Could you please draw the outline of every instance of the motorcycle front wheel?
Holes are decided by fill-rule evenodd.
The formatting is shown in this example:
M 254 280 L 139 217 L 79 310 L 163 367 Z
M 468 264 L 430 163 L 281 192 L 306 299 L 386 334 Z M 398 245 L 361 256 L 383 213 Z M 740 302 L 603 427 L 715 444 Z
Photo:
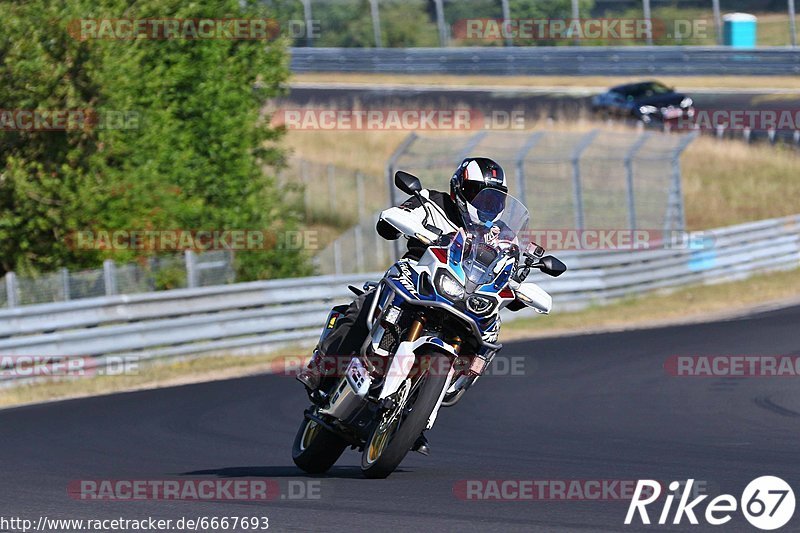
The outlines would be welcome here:
M 403 407 L 386 420 L 382 420 L 375 428 L 367 440 L 362 456 L 361 468 L 366 478 L 386 478 L 397 468 L 411 448 L 417 438 L 426 427 L 429 418 L 447 382 L 447 373 L 439 371 L 432 373 L 428 371 L 416 386 Z M 431 358 L 430 368 L 441 369 L 448 368 L 449 357 L 442 354 L 433 354 Z

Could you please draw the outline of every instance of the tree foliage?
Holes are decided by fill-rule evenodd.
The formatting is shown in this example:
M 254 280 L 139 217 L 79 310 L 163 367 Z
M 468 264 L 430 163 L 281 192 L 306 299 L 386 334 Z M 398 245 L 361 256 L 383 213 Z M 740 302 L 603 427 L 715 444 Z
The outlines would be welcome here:
M 297 210 L 284 202 L 280 190 L 263 168 L 282 163 L 282 152 L 277 148 L 280 132 L 268 127 L 268 117 L 259 116 L 265 99 L 281 93 L 281 84 L 289 77 L 284 41 L 216 39 L 121 40 L 77 38 L 70 30 L 76 19 L 215 18 L 269 17 L 260 4 L 226 0 L 199 3 L 174 0 L 68 0 L 64 2 L 33 0 L 23 3 L 0 1 L 0 108 L 8 110 L 94 110 L 99 117 L 126 115 L 128 122 L 63 131 L 0 131 L 0 271 L 36 272 L 61 267 L 95 267 L 105 256 L 122 261 L 153 253 L 142 249 L 122 252 L 76 250 L 70 244 L 71 232 L 92 229 L 257 229 L 278 234 L 298 224 Z M 240 277 L 247 279 L 306 272 L 300 251 L 275 248 L 262 253 L 242 252 L 236 256 Z

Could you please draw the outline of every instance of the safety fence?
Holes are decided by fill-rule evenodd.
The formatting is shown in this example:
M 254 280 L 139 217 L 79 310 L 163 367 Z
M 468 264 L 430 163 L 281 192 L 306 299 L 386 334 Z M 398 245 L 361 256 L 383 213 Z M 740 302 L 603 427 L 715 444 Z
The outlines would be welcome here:
M 448 191 L 450 178 L 456 165 L 469 155 L 491 155 L 505 170 L 511 194 L 519 198 L 531 211 L 531 227 L 555 229 L 604 229 L 608 228 L 682 230 L 685 224 L 681 190 L 680 155 L 695 137 L 696 133 L 670 135 L 652 131 L 626 131 L 614 132 L 595 130 L 580 132 L 535 130 L 520 132 L 481 131 L 470 135 L 409 135 L 387 164 L 383 186 L 375 182 L 370 186 L 388 196 L 390 203 L 397 206 L 403 199 L 392 183 L 394 170 L 402 169 L 418 175 L 426 188 Z M 333 241 L 316 256 L 318 271 L 324 275 L 374 271 L 386 268 L 398 252 L 393 245 L 377 237 L 375 226 L 377 213 L 373 211 Z
M 374 211 L 385 207 L 388 199 L 385 180 L 381 177 L 367 174 L 361 171 L 329 163 L 322 163 L 301 158 L 291 158 L 286 166 L 278 170 L 278 177 L 287 193 L 284 197 L 284 201 L 300 200 L 306 223 L 311 224 L 321 223 L 335 227 L 347 228 L 371 216 Z M 290 191 L 295 191 L 303 198 L 292 198 Z
M 91 298 L 107 295 L 140 293 L 172 288 L 208 286 L 235 282 L 232 252 L 227 250 L 211 251 L 199 254 L 187 249 L 182 255 L 151 257 L 139 263 L 117 264 L 111 259 L 104 260 L 102 269 L 73 271 L 63 268 L 56 272 L 34 276 L 23 276 L 8 271 L 0 284 L 0 306 L 8 307 Z
M 0 353 L 21 356 L 84 356 L 101 363 L 106 356 L 133 356 L 147 359 L 218 353 L 230 354 L 264 352 L 289 343 L 308 343 L 317 338 L 329 307 L 353 298 L 346 285 L 379 279 L 381 273 L 275 280 L 127 295 L 116 295 L 65 302 L 24 306 L 0 311 Z M 556 279 L 533 273 L 531 278 L 553 295 L 554 311 L 606 303 L 615 299 L 658 289 L 744 278 L 758 272 L 800 268 L 800 215 L 737 225 L 704 232 L 687 241 L 655 249 L 616 251 L 608 250 L 555 252 L 570 267 L 566 274 Z M 1 380 L 8 383 L 19 377 L 5 368 L 0 372 Z
M 760 0 L 582 0 L 562 1 L 468 0 L 368 0 L 333 0 L 263 0 L 295 46 L 317 46 L 370 47 L 473 46 L 479 44 L 502 46 L 539 45 L 599 46 L 604 44 L 691 45 L 722 44 L 726 42 L 724 21 L 729 18 L 758 26 L 758 32 L 753 28 L 753 45 L 797 45 L 797 25 L 794 0 L 779 3 Z M 754 12 L 760 16 L 743 15 L 735 11 Z

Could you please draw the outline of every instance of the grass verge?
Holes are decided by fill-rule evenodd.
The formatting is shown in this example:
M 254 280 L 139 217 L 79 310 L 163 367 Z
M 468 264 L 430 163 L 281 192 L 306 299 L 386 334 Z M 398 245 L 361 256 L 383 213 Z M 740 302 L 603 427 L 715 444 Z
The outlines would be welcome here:
M 552 315 L 516 320 L 503 325 L 501 340 L 506 342 L 512 339 L 607 329 L 624 329 L 668 323 L 701 321 L 745 312 L 755 307 L 775 305 L 800 299 L 800 267 L 794 270 L 760 274 L 744 280 L 710 285 L 695 285 L 668 292 L 657 292 L 633 298 L 623 299 L 607 305 L 590 307 L 579 311 L 559 313 L 557 309 L 558 302 L 555 298 L 555 309 Z

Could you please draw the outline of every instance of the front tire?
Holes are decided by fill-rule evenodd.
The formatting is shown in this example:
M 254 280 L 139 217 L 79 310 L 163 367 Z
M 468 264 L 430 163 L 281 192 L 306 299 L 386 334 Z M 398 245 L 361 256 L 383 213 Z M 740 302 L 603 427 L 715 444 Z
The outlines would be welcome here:
M 320 474 L 328 471 L 339 458 L 347 446 L 347 442 L 310 419 L 304 418 L 294 440 L 292 456 L 296 465 L 304 471 L 310 474 Z
M 387 423 L 377 425 L 367 440 L 362 456 L 361 467 L 365 477 L 382 479 L 388 477 L 400 464 L 422 431 L 426 428 L 428 420 L 435 407 L 442 390 L 448 383 L 448 375 L 440 369 L 450 368 L 443 363 L 449 363 L 449 357 L 441 354 L 432 355 L 430 368 L 438 369 L 436 374 L 428 373 L 421 384 L 412 403 L 406 404 L 411 406 L 411 410 L 404 419 L 401 413 L 395 416 Z

